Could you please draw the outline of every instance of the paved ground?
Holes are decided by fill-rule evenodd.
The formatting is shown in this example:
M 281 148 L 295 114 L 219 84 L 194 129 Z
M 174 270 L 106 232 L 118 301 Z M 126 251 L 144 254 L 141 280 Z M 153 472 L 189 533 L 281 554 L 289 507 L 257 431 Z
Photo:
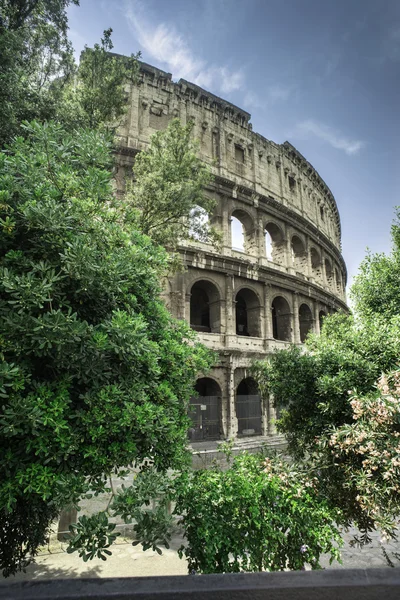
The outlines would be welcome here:
M 114 545 L 112 557 L 105 561 L 98 559 L 85 563 L 78 557 L 77 553 L 69 554 L 65 553 L 65 547 L 60 544 L 53 549 L 52 553 L 46 552 L 37 557 L 36 563 L 29 566 L 26 573 L 21 573 L 7 580 L 7 582 L 15 581 L 45 579 L 60 577 L 65 578 L 90 577 L 131 577 L 173 575 L 180 575 L 187 574 L 187 562 L 178 558 L 177 551 L 182 542 L 181 536 L 177 535 L 173 538 L 170 550 L 164 550 L 161 556 L 154 552 L 150 551 L 143 552 L 138 546 L 134 547 L 128 542 Z M 330 565 L 328 560 L 323 560 L 323 567 L 330 569 L 355 568 L 375 568 L 388 566 L 382 552 L 378 534 L 373 534 L 373 542 L 364 548 L 350 547 L 349 542 L 352 538 L 351 532 L 345 534 L 346 543 L 342 553 L 343 565 L 336 563 Z M 400 552 L 400 542 L 384 544 L 384 547 L 394 562 L 396 567 L 400 567 L 400 561 L 394 557 L 393 552 Z

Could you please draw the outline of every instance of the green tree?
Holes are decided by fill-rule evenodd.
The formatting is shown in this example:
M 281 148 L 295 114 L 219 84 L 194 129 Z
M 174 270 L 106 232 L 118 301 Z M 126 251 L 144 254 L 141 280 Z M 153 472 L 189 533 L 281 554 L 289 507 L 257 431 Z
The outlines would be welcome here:
M 159 298 L 159 280 L 170 262 L 167 253 L 140 232 L 125 210 L 124 202 L 113 195 L 111 170 L 111 143 L 105 134 L 84 129 L 70 133 L 57 124 L 23 124 L 24 134 L 0 158 L 0 398 L 0 562 L 5 573 L 15 572 L 45 539 L 48 525 L 63 506 L 76 501 L 87 489 L 104 490 L 105 479 L 114 469 L 148 461 L 161 473 L 169 468 L 180 468 L 186 459 L 187 404 L 197 372 L 206 370 L 212 359 L 185 323 L 173 320 Z
M 72 48 L 67 36 L 67 19 L 66 10 L 70 4 L 78 4 L 78 0 L 0 0 L 0 149 L 20 131 L 21 121 L 36 119 L 43 120 L 55 117 L 65 86 L 70 82 L 75 69 Z
M 400 314 L 400 227 L 399 223 L 400 217 L 400 208 L 396 211 L 397 219 L 392 228 L 393 249 L 390 255 L 369 253 L 361 264 L 359 273 L 352 287 L 351 294 L 357 314 L 366 318 L 376 315 L 383 315 L 389 318 Z
M 392 473 L 386 463 L 391 462 L 398 450 L 397 433 L 399 429 L 397 413 L 382 421 L 374 417 L 375 412 L 391 410 L 388 396 L 398 398 L 398 393 L 387 388 L 386 393 L 380 384 L 382 373 L 391 373 L 398 367 L 400 354 L 399 253 L 399 222 L 393 226 L 393 250 L 391 255 L 368 255 L 363 262 L 352 293 L 355 303 L 355 315 L 338 314 L 327 317 L 320 336 L 310 335 L 306 342 L 306 353 L 295 348 L 275 353 L 269 360 L 256 364 L 254 370 L 262 388 L 273 395 L 275 404 L 280 408 L 280 416 L 276 427 L 287 436 L 291 453 L 299 460 L 306 459 L 309 469 L 319 473 L 320 485 L 332 505 L 341 507 L 345 520 L 357 523 L 363 533 L 362 541 L 369 541 L 368 531 L 379 526 L 389 535 L 393 535 L 393 521 L 400 508 L 400 494 L 393 481 L 398 475 L 395 463 Z M 353 408 L 359 404 L 364 407 L 361 419 Z M 388 453 L 386 462 L 383 454 L 385 446 Z M 378 469 L 379 456 L 382 462 Z
M 64 86 L 63 93 L 57 108 L 57 118 L 63 125 L 69 129 L 76 127 L 87 127 L 91 129 L 97 129 L 102 128 L 114 134 L 127 108 L 127 97 L 125 89 L 126 84 L 137 83 L 139 68 L 138 60 L 140 53 L 127 57 L 116 55 L 111 52 L 113 48 L 111 37 L 112 29 L 104 30 L 100 44 L 95 44 L 93 48 L 86 47 L 81 55 L 75 78 L 69 81 L 68 85 Z
M 193 122 L 183 126 L 178 119 L 173 119 L 166 130 L 157 132 L 153 135 L 148 149 L 137 155 L 134 166 L 134 179 L 126 196 L 127 210 L 136 217 L 138 228 L 158 243 L 173 251 L 180 242 L 194 237 L 200 240 L 217 243 L 220 238 L 208 221 L 216 202 L 204 193 L 204 189 L 211 180 L 211 173 L 209 167 L 197 157 L 198 144 L 192 140 Z

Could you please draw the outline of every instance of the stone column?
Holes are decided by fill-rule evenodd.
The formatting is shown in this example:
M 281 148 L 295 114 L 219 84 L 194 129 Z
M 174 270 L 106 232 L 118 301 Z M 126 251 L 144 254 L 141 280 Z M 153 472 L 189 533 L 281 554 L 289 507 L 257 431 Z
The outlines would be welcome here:
M 271 298 L 271 285 L 265 281 L 264 286 L 264 298 L 265 320 L 265 340 L 273 339 L 272 315 Z
M 276 431 L 276 427 L 274 421 L 277 419 L 276 410 L 273 405 L 273 398 L 272 394 L 269 394 L 268 401 L 268 410 L 269 414 L 268 425 L 268 435 L 273 435 L 277 433 Z
M 293 333 L 294 343 L 296 344 L 300 344 L 301 342 L 300 337 L 299 314 L 299 302 L 298 293 L 294 291 L 293 296 Z
M 308 278 L 313 278 L 312 264 L 311 259 L 310 245 L 310 241 L 308 237 L 306 239 L 306 243 L 307 263 Z
M 226 346 L 231 346 L 233 341 L 236 336 L 235 313 L 235 308 L 233 286 L 233 276 L 228 274 L 227 273 L 225 281 L 225 297 L 226 329 L 225 328 L 226 335 Z
M 236 399 L 236 392 L 234 378 L 234 369 L 233 365 L 232 356 L 228 357 L 230 362 L 228 372 L 228 425 L 227 432 L 228 438 L 233 439 L 237 437 L 238 427 L 238 421 L 236 415 L 235 401 Z
M 314 324 L 315 330 L 314 328 L 315 333 L 319 335 L 320 333 L 320 323 L 319 319 L 320 303 L 317 301 L 315 301 L 314 306 Z

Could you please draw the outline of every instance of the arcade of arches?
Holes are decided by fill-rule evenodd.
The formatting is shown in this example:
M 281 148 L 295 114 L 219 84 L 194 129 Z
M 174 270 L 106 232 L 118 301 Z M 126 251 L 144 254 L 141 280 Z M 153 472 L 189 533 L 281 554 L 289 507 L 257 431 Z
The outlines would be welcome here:
M 188 431 L 188 438 L 190 442 L 197 442 L 218 440 L 228 435 L 227 428 L 227 423 L 223 423 L 221 400 L 223 395 L 219 384 L 212 377 L 203 377 L 198 379 L 195 388 L 196 394 L 190 400 L 189 416 L 192 421 Z M 232 405 L 233 413 L 231 421 L 235 421 L 234 434 L 239 437 L 259 436 L 266 433 L 269 410 L 263 414 L 263 403 L 255 380 L 250 377 L 243 377 L 233 391 L 233 400 Z M 232 425 L 229 431 L 232 435 Z
M 232 307 L 231 311 L 233 322 L 229 330 L 227 305 L 230 298 L 223 299 L 216 285 L 207 280 L 199 280 L 194 283 L 190 289 L 189 320 L 191 328 L 201 333 L 228 333 L 257 338 L 267 338 L 285 342 L 304 343 L 309 332 L 319 332 L 322 325 L 323 318 L 329 311 L 320 309 L 318 305 L 311 302 L 300 302 L 296 293 L 289 299 L 281 295 L 275 295 L 265 310 L 257 294 L 251 288 L 242 288 L 237 292 L 231 295 L 230 300 Z

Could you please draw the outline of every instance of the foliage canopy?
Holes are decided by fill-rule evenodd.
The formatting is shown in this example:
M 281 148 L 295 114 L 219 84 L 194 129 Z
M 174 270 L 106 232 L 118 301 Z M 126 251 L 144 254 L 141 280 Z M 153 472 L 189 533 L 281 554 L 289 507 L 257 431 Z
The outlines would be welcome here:
M 187 421 L 186 410 L 196 372 L 206 370 L 211 361 L 208 352 L 194 341 L 194 335 L 186 324 L 172 319 L 159 298 L 159 279 L 169 263 L 167 253 L 139 231 L 124 210 L 124 203 L 113 194 L 110 166 L 111 141 L 104 134 L 86 129 L 70 133 L 57 124 L 24 124 L 25 138 L 19 137 L 7 152 L 0 154 L 0 392 L 2 400 L 0 419 L 0 558 L 4 572 L 12 572 L 44 538 L 49 521 L 65 505 L 76 500 L 88 487 L 104 488 L 104 476 L 116 468 L 148 460 L 160 471 L 184 464 Z

